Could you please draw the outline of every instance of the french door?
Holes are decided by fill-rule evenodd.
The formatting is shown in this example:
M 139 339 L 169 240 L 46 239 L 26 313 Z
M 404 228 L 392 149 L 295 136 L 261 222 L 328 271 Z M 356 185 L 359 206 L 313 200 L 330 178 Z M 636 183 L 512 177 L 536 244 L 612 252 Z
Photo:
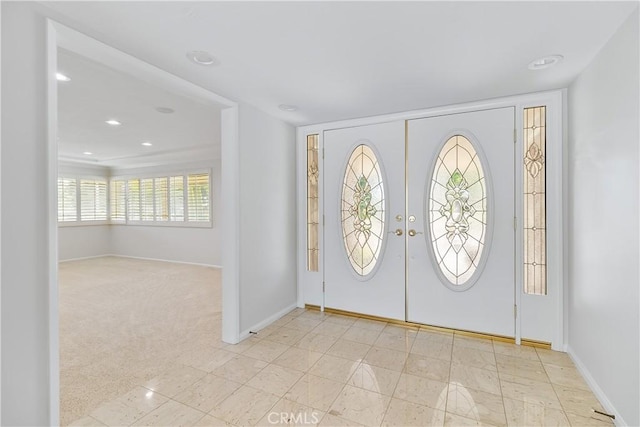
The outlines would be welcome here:
M 488 110 L 334 130 L 325 132 L 325 307 L 439 326 L 507 336 L 515 335 L 514 308 L 515 279 L 514 274 L 514 108 Z

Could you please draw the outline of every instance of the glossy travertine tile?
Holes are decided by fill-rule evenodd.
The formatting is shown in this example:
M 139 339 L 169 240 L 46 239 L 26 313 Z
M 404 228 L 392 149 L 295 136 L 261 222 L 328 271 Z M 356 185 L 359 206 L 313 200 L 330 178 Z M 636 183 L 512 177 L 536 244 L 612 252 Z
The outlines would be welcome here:
M 224 378 L 209 374 L 174 397 L 174 399 L 189 406 L 204 412 L 209 412 L 218 404 L 239 388 L 242 385 Z
M 432 358 L 450 361 L 452 357 L 452 352 L 453 348 L 452 344 L 424 339 L 416 339 L 410 351 L 410 352 Z
M 414 375 L 423 377 L 442 382 L 448 382 L 449 377 L 451 362 L 437 359 L 428 358 L 420 355 L 412 354 L 408 354 L 404 372 Z
M 493 342 L 490 340 L 459 335 L 455 335 L 453 341 L 454 347 L 462 347 L 471 348 L 484 351 L 493 352 Z
M 303 373 L 299 371 L 272 364 L 266 367 L 247 382 L 247 385 L 276 395 L 280 397 L 282 396 L 302 377 Z
M 542 363 L 536 360 L 532 360 L 516 357 L 507 356 L 502 354 L 495 354 L 499 375 L 510 375 L 534 380 L 542 382 L 550 382 Z
M 506 356 L 517 357 L 538 361 L 539 360 L 538 355 L 535 348 L 527 346 L 520 346 L 509 343 L 506 343 L 498 341 L 493 341 L 494 352 L 497 354 L 501 354 Z
M 327 413 L 321 421 L 319 425 L 322 427 L 360 427 L 364 425 L 357 423 L 353 421 L 338 417 L 329 413 Z
M 358 366 L 359 362 L 325 354 L 316 363 L 309 371 L 310 374 L 334 380 L 339 382 L 346 383 L 353 374 Z
M 312 331 L 300 339 L 295 345 L 295 346 L 300 348 L 323 353 L 325 352 L 336 342 L 337 338 L 326 335 L 320 334 Z
M 465 387 L 494 394 L 501 395 L 500 383 L 496 372 L 492 371 L 468 366 L 460 364 L 452 363 L 451 368 L 450 382 L 459 384 Z
M 574 365 L 569 355 L 566 353 L 550 350 L 536 348 L 535 350 L 539 358 L 543 364 L 552 364 L 558 366 L 573 367 Z
M 506 426 L 505 412 L 502 399 L 502 396 L 471 389 L 457 383 L 450 383 L 449 388 L 446 411 L 455 414 L 487 424 L 498 426 Z
M 296 309 L 236 346 L 220 342 L 221 325 L 219 271 L 202 267 L 113 258 L 66 263 L 61 269 L 61 310 L 61 424 L 106 425 L 270 425 L 269 414 L 276 423 L 315 425 L 317 420 L 295 415 L 318 413 L 320 425 L 505 425 L 606 425 L 612 425 L 608 418 L 591 412 L 601 406 L 566 354 L 424 328 L 418 329 L 376 321 Z
M 130 425 L 169 400 L 168 398 L 143 387 L 137 387 L 128 393 L 112 401 L 103 404 L 91 413 L 91 417 L 106 425 L 115 426 L 126 425 Z
M 365 356 L 371 347 L 370 345 L 355 342 L 340 338 L 326 351 L 327 354 L 336 356 L 355 361 L 360 360 Z
M 408 353 L 373 346 L 368 352 L 364 359 L 368 364 L 398 371 L 403 371 L 408 354 Z
M 301 371 L 302 372 L 307 372 L 323 355 L 323 353 L 303 349 L 294 347 L 291 347 L 272 362 L 277 365 Z
M 207 374 L 206 372 L 187 366 L 180 366 L 165 372 L 159 376 L 148 381 L 144 386 L 149 389 L 170 397 L 174 396 L 196 382 Z
M 171 400 L 170 400 L 153 411 L 132 425 L 137 426 L 155 426 L 159 427 L 170 426 L 192 426 L 205 416 L 205 414 L 181 403 Z
M 545 363 L 544 368 L 551 382 L 551 383 L 572 388 L 585 390 L 589 391 L 590 389 L 575 367 L 565 366 L 559 366 Z
M 575 427 L 611 427 L 615 425 L 611 418 L 602 416 L 597 414 L 593 414 L 588 417 L 578 415 L 571 413 L 565 413 L 571 425 Z
M 373 345 L 377 347 L 385 348 L 400 351 L 409 352 L 415 339 L 415 332 L 408 330 L 401 330 L 398 332 L 405 332 L 404 334 L 396 332 L 397 333 L 392 333 L 384 332 L 388 329 L 385 329 L 378 337 Z
M 474 367 L 489 370 L 497 371 L 496 360 L 493 352 L 490 352 L 467 347 L 454 346 L 451 358 L 452 362 Z
M 348 385 L 346 385 L 338 396 L 331 408 L 330 413 L 365 425 L 379 425 L 382 421 L 391 397 Z
M 422 377 L 403 373 L 400 378 L 396 388 L 394 392 L 393 397 L 440 410 L 446 410 L 448 383 L 437 381 Z
M 243 355 L 237 355 L 223 365 L 215 369 L 212 373 L 238 383 L 245 383 L 268 365 L 266 362 L 248 357 Z
M 343 334 L 342 338 L 348 340 L 365 344 L 373 345 L 373 344 L 381 333 L 380 331 L 373 329 L 367 329 L 355 326 L 351 327 Z
M 400 372 L 387 369 L 368 364 L 363 362 L 357 368 L 349 380 L 348 384 L 371 391 L 390 396 L 393 394 L 400 377 Z
M 563 408 L 559 401 L 555 391 L 550 383 L 539 382 L 518 377 L 513 377 L 515 381 L 510 382 L 501 377 L 501 384 L 502 394 L 510 398 L 543 406 L 553 409 L 562 410 Z
M 504 398 L 504 403 L 508 426 L 570 426 L 569 422 L 563 411 L 549 408 L 525 402 Z
M 381 426 L 396 426 L 400 427 L 407 426 L 443 426 L 445 414 L 444 412 L 426 406 L 418 405 L 417 404 L 394 398 L 391 401 L 387 412 Z
M 255 425 L 276 403 L 279 399 L 278 396 L 247 386 L 242 386 L 222 402 L 213 409 L 210 413 L 214 417 L 235 425 Z
M 195 427 L 234 427 L 234 425 L 223 420 L 214 417 L 210 415 L 206 415 L 198 421 L 195 425 Z
M 447 427 L 454 427 L 475 426 L 491 426 L 490 424 L 484 423 L 476 419 L 471 419 L 447 412 L 445 415 L 445 419 L 444 426 Z
M 246 356 L 266 362 L 271 362 L 278 357 L 288 349 L 291 348 L 287 345 L 281 344 L 272 341 L 266 340 L 262 340 L 261 342 L 257 343 L 243 353 Z
M 583 416 L 587 416 L 605 421 L 610 421 L 608 417 L 596 414 L 592 410 L 596 410 L 607 413 L 591 391 L 571 388 L 560 385 L 554 385 L 553 387 L 565 412 Z
M 341 391 L 344 387 L 343 383 L 312 375 L 305 375 L 285 394 L 285 398 L 326 412 L 330 409 L 331 405 Z

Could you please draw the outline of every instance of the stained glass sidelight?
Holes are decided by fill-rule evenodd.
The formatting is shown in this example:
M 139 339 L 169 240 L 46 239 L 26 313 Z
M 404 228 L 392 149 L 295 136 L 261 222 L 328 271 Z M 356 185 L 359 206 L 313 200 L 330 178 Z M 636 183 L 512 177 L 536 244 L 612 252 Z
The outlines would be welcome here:
M 546 106 L 524 108 L 523 126 L 524 148 L 524 166 L 523 170 L 524 194 L 524 292 L 528 294 L 547 295 L 546 264 L 546 185 L 545 181 L 546 175 L 545 157 L 546 153 Z
M 349 262 L 358 275 L 366 276 L 372 272 L 379 258 L 383 244 L 385 213 L 384 184 L 379 162 L 373 150 L 364 143 L 355 148 L 350 157 L 344 175 L 342 194 L 342 225 L 343 239 Z
M 474 146 L 467 138 L 461 135 L 455 135 L 448 139 L 439 153 L 432 176 L 427 206 L 431 243 L 437 264 L 444 277 L 454 286 L 461 286 L 471 278 L 479 265 L 485 244 L 487 229 L 487 201 L 486 180 L 482 165 Z
M 318 134 L 307 135 L 307 271 L 319 272 L 319 197 L 318 182 L 319 174 L 318 157 L 319 147 Z

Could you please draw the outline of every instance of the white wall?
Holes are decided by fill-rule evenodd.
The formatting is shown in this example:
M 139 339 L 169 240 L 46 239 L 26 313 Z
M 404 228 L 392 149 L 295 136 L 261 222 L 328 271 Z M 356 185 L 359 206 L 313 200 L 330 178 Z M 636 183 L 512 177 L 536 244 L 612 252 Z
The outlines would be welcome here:
M 111 226 L 107 225 L 90 225 L 88 226 L 62 226 L 58 227 L 58 259 L 62 261 L 106 255 L 111 253 Z
M 2 304 L 1 308 L 2 370 L 1 376 L 2 398 L 2 425 L 50 425 L 49 404 L 49 317 L 47 202 L 48 171 L 47 154 L 46 21 L 32 11 L 33 5 L 19 2 L 2 2 L 1 49 L 2 73 L 2 136 L 1 180 L 2 208 L 1 221 Z
M 568 90 L 569 105 L 569 222 L 569 350 L 603 398 L 610 402 L 602 402 L 628 425 L 640 425 L 639 270 L 639 172 L 639 73 L 638 14 L 637 9 Z
M 239 115 L 240 220 L 239 258 L 240 266 L 240 335 L 258 327 L 284 310 L 295 305 L 297 297 L 296 282 L 296 215 L 295 132 L 294 128 L 250 106 L 240 104 Z

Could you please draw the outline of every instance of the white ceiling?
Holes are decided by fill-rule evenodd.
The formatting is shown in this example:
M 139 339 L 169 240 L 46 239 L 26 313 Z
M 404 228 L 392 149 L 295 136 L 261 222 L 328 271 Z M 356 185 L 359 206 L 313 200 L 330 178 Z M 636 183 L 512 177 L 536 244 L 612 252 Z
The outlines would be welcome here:
M 252 104 L 295 125 L 306 124 L 387 113 L 565 87 L 580 73 L 626 18 L 637 7 L 637 2 L 592 1 L 582 2 L 300 2 L 47 2 L 42 4 L 55 10 L 62 22 L 117 48 L 226 97 Z M 184 54 L 191 50 L 207 50 L 222 62 L 218 67 L 204 67 L 188 62 Z M 528 62 L 549 54 L 564 54 L 565 60 L 553 68 L 535 72 L 527 69 Z M 289 114 L 276 107 L 282 103 L 299 105 L 299 111 Z
M 174 94 L 96 62 L 63 49 L 58 49 L 58 70 L 72 79 L 68 82 L 58 82 L 58 143 L 59 157 L 64 160 L 79 161 L 106 166 L 148 165 L 183 160 L 218 158 L 220 153 L 220 111 L 211 106 Z M 169 107 L 176 111 L 171 114 L 163 114 L 156 111 L 155 107 Z M 104 123 L 110 119 L 117 119 L 123 125 L 115 127 Z M 153 143 L 151 147 L 141 146 L 146 141 Z M 85 156 L 84 152 L 94 153 Z

